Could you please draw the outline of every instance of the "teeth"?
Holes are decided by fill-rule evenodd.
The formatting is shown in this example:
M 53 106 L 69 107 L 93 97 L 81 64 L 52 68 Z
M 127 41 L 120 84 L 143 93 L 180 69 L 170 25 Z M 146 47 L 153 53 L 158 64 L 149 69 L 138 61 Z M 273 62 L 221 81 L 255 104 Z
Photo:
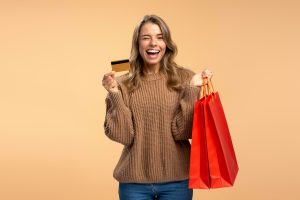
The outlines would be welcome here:
M 159 51 L 157 50 L 147 50 L 148 53 L 159 53 Z

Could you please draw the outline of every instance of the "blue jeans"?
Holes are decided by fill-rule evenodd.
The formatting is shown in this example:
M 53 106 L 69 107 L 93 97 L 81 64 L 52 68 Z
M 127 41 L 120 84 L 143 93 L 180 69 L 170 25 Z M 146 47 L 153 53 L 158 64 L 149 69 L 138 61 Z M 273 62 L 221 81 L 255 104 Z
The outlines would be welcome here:
M 147 184 L 141 183 L 119 183 L 119 196 L 120 200 L 155 200 L 153 199 L 162 200 L 192 200 L 193 192 L 193 190 L 188 188 L 188 180 L 183 180 L 185 181 L 180 181 L 160 183 Z

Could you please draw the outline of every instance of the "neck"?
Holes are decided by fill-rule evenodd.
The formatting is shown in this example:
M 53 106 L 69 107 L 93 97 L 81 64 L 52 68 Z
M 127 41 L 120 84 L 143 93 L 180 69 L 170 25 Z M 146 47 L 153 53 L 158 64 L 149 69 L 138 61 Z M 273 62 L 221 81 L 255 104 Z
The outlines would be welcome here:
M 159 73 L 160 69 L 160 65 L 159 64 L 155 65 L 148 65 L 146 63 L 143 67 L 143 73 L 146 74 L 155 74 Z

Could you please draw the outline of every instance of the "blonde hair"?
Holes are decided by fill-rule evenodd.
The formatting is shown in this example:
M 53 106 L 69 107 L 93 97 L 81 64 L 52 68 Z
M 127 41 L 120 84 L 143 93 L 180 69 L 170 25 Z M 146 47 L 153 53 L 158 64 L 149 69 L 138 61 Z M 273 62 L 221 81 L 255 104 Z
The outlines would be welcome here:
M 170 32 L 169 28 L 165 22 L 159 17 L 155 15 L 145 15 L 141 21 L 138 24 L 135 29 L 133 34 L 131 51 L 130 58 L 130 68 L 128 77 L 125 83 L 126 83 L 129 92 L 134 91 L 139 86 L 141 79 L 142 74 L 143 76 L 143 60 L 139 52 L 139 36 L 141 28 L 144 24 L 149 22 L 157 25 L 160 27 L 163 37 L 164 41 L 166 44 L 166 50 L 160 64 L 160 70 L 165 76 L 167 80 L 167 87 L 176 91 L 180 91 L 182 88 L 180 83 L 180 79 L 178 75 L 178 66 L 175 62 L 174 59 L 177 54 L 177 48 L 176 44 L 172 41 Z

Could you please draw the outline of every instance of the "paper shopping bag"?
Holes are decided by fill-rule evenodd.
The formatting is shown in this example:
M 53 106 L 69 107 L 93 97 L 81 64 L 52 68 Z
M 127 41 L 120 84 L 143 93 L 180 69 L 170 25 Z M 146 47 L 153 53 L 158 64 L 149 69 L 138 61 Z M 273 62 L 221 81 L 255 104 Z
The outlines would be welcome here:
M 209 188 L 210 186 L 209 167 L 208 163 L 208 159 L 206 139 L 205 129 L 204 112 L 204 98 L 195 103 L 194 108 L 193 125 L 192 136 L 192 140 L 190 160 L 189 188 Z
M 202 98 L 196 102 L 194 110 L 194 116 L 192 137 L 192 141 L 190 165 L 190 173 L 189 188 L 219 188 L 232 186 L 238 173 L 238 166 L 231 138 L 224 112 L 218 92 L 214 92 L 211 83 L 211 89 L 203 87 L 204 94 Z M 203 113 L 200 115 L 196 113 Z

